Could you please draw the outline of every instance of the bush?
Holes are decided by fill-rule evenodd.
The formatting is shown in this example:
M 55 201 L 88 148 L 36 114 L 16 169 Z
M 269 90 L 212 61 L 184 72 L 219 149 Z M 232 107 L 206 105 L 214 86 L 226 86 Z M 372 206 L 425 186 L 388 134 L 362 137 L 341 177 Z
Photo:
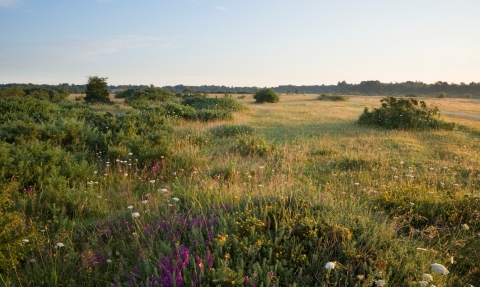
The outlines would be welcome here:
M 382 104 L 381 108 L 375 108 L 371 111 L 366 107 L 363 113 L 358 120 L 359 124 L 368 125 L 375 125 L 387 128 L 391 128 L 395 129 L 399 128 L 404 129 L 453 129 L 455 123 L 448 123 L 439 119 L 440 113 L 439 107 L 428 108 L 425 102 L 410 98 L 402 98 L 389 97 L 380 99 Z
M 473 96 L 469 93 L 468 93 L 464 95 L 466 96 L 464 97 L 467 99 L 469 99 Z
M 316 99 L 324 101 L 348 101 L 349 98 L 345 96 L 340 95 L 322 94 Z
M 280 100 L 279 96 L 273 89 L 269 88 L 267 89 L 260 90 L 255 93 L 253 97 L 256 101 L 258 103 L 262 103 L 266 102 L 273 103 L 277 102 Z
M 437 97 L 438 98 L 446 98 L 447 96 L 445 92 L 440 92 Z
M 197 97 L 186 97 L 182 102 L 182 104 L 195 108 L 197 110 L 209 109 L 226 111 L 231 112 L 239 111 L 240 110 L 245 109 L 245 106 L 239 103 L 230 97 L 215 98 Z
M 88 81 L 86 85 L 86 92 L 85 101 L 89 103 L 110 103 L 109 92 L 106 80 L 109 78 L 103 78 L 96 76 L 89 76 Z
M 238 138 L 237 143 L 235 149 L 236 152 L 243 156 L 262 156 L 270 154 L 274 149 L 274 147 L 268 143 L 266 141 L 263 137 L 259 136 L 242 136 Z
M 118 98 L 125 97 L 125 103 L 131 105 L 143 105 L 148 104 L 152 102 L 164 102 L 170 100 L 174 98 L 174 94 L 170 91 L 161 88 L 157 88 L 152 85 L 150 87 L 141 89 L 129 89 L 122 92 L 117 93 L 115 97 Z

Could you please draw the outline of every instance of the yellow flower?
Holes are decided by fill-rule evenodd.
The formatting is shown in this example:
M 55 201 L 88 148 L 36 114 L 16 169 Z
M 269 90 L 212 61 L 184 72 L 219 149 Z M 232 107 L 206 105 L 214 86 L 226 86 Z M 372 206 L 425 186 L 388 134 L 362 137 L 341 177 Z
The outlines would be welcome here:
M 230 254 L 227 253 L 224 258 L 227 260 L 231 259 L 230 258 Z

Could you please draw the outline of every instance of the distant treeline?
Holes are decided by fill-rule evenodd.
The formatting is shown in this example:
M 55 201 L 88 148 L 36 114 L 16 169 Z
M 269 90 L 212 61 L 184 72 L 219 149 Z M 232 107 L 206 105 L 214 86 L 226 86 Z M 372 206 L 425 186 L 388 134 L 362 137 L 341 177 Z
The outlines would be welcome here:
M 336 84 L 338 85 L 306 85 L 302 86 L 290 85 L 283 85 L 276 87 L 272 87 L 277 93 L 307 93 L 311 94 L 330 93 L 357 94 L 396 95 L 394 94 L 412 95 L 416 94 L 421 95 L 435 95 L 439 93 L 445 93 L 449 95 L 460 96 L 469 95 L 480 96 L 480 82 L 476 83 L 472 82 L 468 84 L 463 83 L 457 84 L 438 81 L 432 84 L 428 84 L 417 81 L 410 81 L 398 83 L 383 83 L 379 81 L 363 81 L 358 84 L 350 84 L 343 81 Z M 233 87 L 209 85 L 195 86 L 175 85 L 177 86 L 163 86 L 164 89 L 177 93 L 201 92 L 202 93 L 227 93 L 231 94 L 254 93 L 263 87 Z M 38 88 L 40 87 L 52 89 L 63 88 L 71 94 L 78 94 L 85 93 L 85 85 L 79 85 L 65 83 L 57 85 L 14 84 L 0 84 L 0 90 L 14 86 L 18 86 L 24 89 Z M 112 93 L 123 90 L 128 89 L 148 88 L 148 85 L 110 85 L 109 88 Z

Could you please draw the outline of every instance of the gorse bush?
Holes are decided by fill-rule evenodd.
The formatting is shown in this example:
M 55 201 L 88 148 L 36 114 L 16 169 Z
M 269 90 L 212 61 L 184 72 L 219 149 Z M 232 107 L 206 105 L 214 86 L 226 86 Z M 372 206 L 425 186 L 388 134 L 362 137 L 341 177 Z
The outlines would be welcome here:
M 256 101 L 258 103 L 265 103 L 263 102 L 275 103 L 279 101 L 280 99 L 279 95 L 272 89 L 270 88 L 266 89 L 263 89 L 256 92 L 253 97 Z
M 165 102 L 174 98 L 174 94 L 170 91 L 161 88 L 157 88 L 152 85 L 148 88 L 136 89 L 128 89 L 124 91 L 119 92 L 114 96 L 117 98 L 125 98 L 125 103 L 134 106 L 145 105 L 154 102 Z
M 89 103 L 110 103 L 109 92 L 106 80 L 109 78 L 104 78 L 96 76 L 89 76 L 86 86 L 86 92 L 85 90 L 86 95 L 84 100 Z
M 359 124 L 368 125 L 374 125 L 392 129 L 454 129 L 454 123 L 447 123 L 440 119 L 440 110 L 436 107 L 429 108 L 424 101 L 420 101 L 410 98 L 402 98 L 388 97 L 380 100 L 382 104 L 380 108 L 375 108 L 371 111 L 366 107 L 363 113 L 358 120 Z

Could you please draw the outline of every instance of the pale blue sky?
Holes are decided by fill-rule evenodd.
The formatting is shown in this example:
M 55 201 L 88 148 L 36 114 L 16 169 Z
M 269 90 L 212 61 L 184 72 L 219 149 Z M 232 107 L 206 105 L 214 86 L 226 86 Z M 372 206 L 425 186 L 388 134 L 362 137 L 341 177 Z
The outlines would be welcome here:
M 257 86 L 335 84 L 339 81 L 357 83 L 363 80 L 379 80 L 383 82 L 422 81 L 429 83 L 439 81 L 456 82 L 480 82 L 480 0 L 394 0 L 298 0 L 294 1 L 272 0 L 156 0 L 0 0 L 0 83 L 67 83 L 84 84 L 89 75 L 108 77 L 108 84 L 200 85 Z

